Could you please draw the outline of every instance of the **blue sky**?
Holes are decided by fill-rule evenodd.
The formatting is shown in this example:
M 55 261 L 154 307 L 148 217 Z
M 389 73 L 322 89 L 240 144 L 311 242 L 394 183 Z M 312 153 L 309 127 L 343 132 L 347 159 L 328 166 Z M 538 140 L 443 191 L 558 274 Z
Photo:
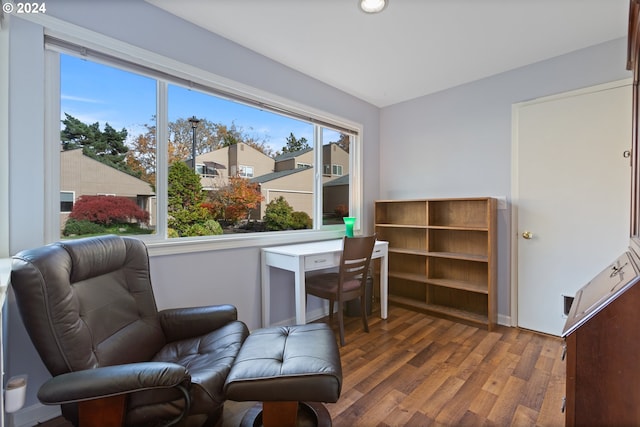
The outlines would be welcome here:
M 88 124 L 99 122 L 101 127 L 108 123 L 117 130 L 124 128 L 128 129 L 130 138 L 144 132 L 143 124 L 152 123 L 152 118 L 155 114 L 156 88 L 156 80 L 64 54 L 61 57 L 61 116 L 67 113 Z M 262 140 L 275 151 L 285 145 L 286 139 L 292 131 L 297 138 L 305 137 L 311 143 L 313 139 L 313 128 L 310 124 L 198 92 L 171 85 L 169 91 L 169 120 L 173 121 L 179 118 L 186 119 L 195 115 L 198 119 L 206 119 L 214 123 L 222 123 L 230 126 L 233 122 L 248 134 Z

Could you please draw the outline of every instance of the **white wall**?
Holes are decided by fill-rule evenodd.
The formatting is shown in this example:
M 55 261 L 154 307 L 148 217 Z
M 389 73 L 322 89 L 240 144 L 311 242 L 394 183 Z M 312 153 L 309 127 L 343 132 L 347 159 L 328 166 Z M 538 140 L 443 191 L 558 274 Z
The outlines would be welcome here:
M 172 16 L 140 0 L 113 3 L 98 0 L 52 2 L 47 4 L 47 15 L 72 23 L 238 82 L 364 125 L 363 161 L 364 165 L 364 207 L 371 207 L 379 192 L 377 167 L 366 167 L 379 164 L 378 129 L 379 110 L 373 106 Z M 12 16 L 10 31 L 9 170 L 10 228 L 9 250 L 12 255 L 20 250 L 44 244 L 44 195 L 45 187 L 44 130 L 42 120 L 44 113 L 43 91 L 44 71 L 42 26 Z M 152 256 L 151 273 L 159 308 L 225 303 L 236 304 L 240 317 L 252 330 L 261 324 L 259 248 L 246 248 L 175 255 Z M 49 377 L 25 332 L 11 295 L 8 304 L 7 377 L 25 373 L 29 375 L 26 407 L 15 416 L 19 423 L 36 424 L 29 416 L 38 408 L 36 393 L 41 383 Z M 271 309 L 275 321 L 294 317 L 293 291 L 293 275 L 275 271 L 271 281 L 280 282 L 280 295 L 274 288 L 274 299 L 283 303 Z M 372 212 L 363 219 L 364 230 L 372 230 Z
M 511 186 L 511 106 L 515 103 L 565 91 L 630 77 L 630 73 L 626 71 L 626 39 L 622 38 L 559 57 L 382 109 L 380 117 L 380 199 L 485 196 L 506 196 L 510 209 L 498 211 L 498 312 L 501 319 L 508 319 L 510 315 L 510 233 L 511 219 L 510 208 Z

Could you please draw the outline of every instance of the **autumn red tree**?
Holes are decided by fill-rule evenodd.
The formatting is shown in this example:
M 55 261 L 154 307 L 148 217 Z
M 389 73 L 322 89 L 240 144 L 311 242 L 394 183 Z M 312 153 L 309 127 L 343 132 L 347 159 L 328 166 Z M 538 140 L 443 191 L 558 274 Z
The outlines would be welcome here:
M 242 219 L 248 219 L 251 211 L 258 208 L 259 204 L 264 200 L 257 183 L 251 183 L 248 179 L 239 177 L 230 177 L 228 185 L 212 194 L 211 199 L 212 209 L 216 217 L 235 223 Z
M 106 225 L 117 224 L 122 224 L 135 221 L 141 223 L 148 223 L 149 219 L 149 213 L 141 208 L 134 202 L 126 197 L 116 196 L 106 196 L 82 195 L 75 203 L 69 217 L 78 220 L 87 220 L 94 223 Z

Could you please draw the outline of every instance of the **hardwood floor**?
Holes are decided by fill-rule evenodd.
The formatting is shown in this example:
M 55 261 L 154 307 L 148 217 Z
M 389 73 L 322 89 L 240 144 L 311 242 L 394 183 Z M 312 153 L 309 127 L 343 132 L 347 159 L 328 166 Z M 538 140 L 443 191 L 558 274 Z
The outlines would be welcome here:
M 342 396 L 338 403 L 327 405 L 336 426 L 435 426 L 472 425 L 559 426 L 564 424 L 564 416 L 561 411 L 562 399 L 564 395 L 565 365 L 561 358 L 563 340 L 503 326 L 492 332 L 392 306 L 387 321 L 371 316 L 371 334 L 363 333 L 357 318 L 349 322 L 347 344 L 341 351 L 344 376 Z
M 565 391 L 565 362 L 561 360 L 563 341 L 559 338 L 502 326 L 492 332 L 390 305 L 388 320 L 383 321 L 375 311 L 369 319 L 370 333 L 363 332 L 360 318 L 345 318 L 346 345 L 340 349 L 343 369 L 343 389 L 338 403 L 326 404 L 335 427 L 438 426 L 564 426 L 564 414 L 560 411 Z M 238 426 L 244 414 L 253 404 L 249 402 L 226 402 L 223 427 Z

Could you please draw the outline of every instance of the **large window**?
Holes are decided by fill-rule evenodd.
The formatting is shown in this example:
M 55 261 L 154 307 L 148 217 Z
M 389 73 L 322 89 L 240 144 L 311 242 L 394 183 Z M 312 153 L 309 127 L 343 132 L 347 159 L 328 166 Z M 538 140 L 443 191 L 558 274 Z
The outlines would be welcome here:
M 155 231 L 154 217 L 156 156 L 148 138 L 149 129 L 155 128 L 156 102 L 156 80 L 132 72 L 61 53 L 60 58 L 60 185 L 62 190 L 60 204 L 62 208 L 72 208 L 60 213 L 60 231 L 63 237 L 81 236 L 85 234 L 110 233 L 148 234 Z
M 184 78 L 94 51 L 82 58 L 76 52 L 87 51 L 65 42 L 49 40 L 48 46 L 58 57 L 59 70 L 50 70 L 59 76 L 60 88 L 60 190 L 60 236 L 68 237 L 105 233 L 147 234 L 163 240 L 199 236 L 230 236 L 282 231 L 319 229 L 341 223 L 359 199 L 358 189 L 349 173 L 355 161 L 352 148 L 358 143 L 357 131 L 293 108 L 289 111 L 234 94 L 222 92 L 214 83 L 185 84 Z M 323 173 L 329 164 L 331 174 Z

